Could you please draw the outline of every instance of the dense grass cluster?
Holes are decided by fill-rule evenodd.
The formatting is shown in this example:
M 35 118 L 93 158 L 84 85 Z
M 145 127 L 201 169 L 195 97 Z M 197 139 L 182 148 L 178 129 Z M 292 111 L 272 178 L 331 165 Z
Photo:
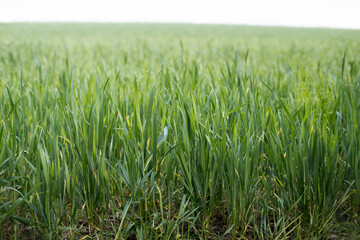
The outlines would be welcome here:
M 0 24 L 0 238 L 33 237 L 75 239 L 86 237 L 114 239 L 208 239 L 212 238 L 273 239 L 308 239 L 343 236 L 338 223 L 345 223 L 355 237 L 359 235 L 360 175 L 360 31 L 271 28 L 232 26 L 112 24 Z

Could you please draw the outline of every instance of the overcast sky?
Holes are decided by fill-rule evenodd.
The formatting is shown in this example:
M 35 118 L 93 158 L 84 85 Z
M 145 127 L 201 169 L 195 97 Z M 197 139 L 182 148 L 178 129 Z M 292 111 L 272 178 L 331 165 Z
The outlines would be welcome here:
M 360 0 L 236 0 L 116 0 L 103 0 L 99 1 L 83 0 L 0 0 L 0 22 L 22 22 L 26 21 L 37 22 L 57 21 L 84 22 L 175 22 L 198 23 L 239 24 L 258 25 L 271 25 L 317 27 L 348 28 L 360 29 Z

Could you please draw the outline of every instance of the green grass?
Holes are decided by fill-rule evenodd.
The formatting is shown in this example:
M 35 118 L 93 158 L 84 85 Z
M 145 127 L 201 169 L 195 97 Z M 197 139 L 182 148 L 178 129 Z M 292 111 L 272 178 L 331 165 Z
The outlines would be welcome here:
M 264 27 L 148 24 L 0 24 L 0 237 L 7 239 L 38 237 L 50 239 L 114 239 L 336 239 L 359 238 L 360 168 L 360 31 L 350 30 L 269 28 Z

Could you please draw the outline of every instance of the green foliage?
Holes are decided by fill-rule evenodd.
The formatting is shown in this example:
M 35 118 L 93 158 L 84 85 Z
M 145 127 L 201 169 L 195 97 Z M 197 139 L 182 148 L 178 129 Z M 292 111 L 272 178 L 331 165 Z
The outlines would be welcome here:
M 359 224 L 360 187 L 360 32 L 347 30 L 303 29 L 225 26 L 145 24 L 0 24 L 0 209 L 1 237 L 16 237 L 26 226 L 32 233 L 48 238 L 78 239 L 87 236 L 111 239 L 199 239 L 220 238 L 261 239 L 312 239 L 334 236 L 332 229 L 345 217 L 347 226 Z

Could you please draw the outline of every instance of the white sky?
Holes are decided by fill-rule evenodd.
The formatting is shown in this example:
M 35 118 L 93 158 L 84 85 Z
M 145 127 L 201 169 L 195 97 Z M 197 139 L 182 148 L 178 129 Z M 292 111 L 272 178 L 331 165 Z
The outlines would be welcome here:
M 294 26 L 317 27 L 350 28 L 360 29 L 360 0 L 241 0 L 119 0 L 103 0 L 99 1 L 85 0 L 0 0 L 0 22 L 21 22 L 25 21 L 38 22 L 54 21 L 69 22 L 174 22 L 197 23 L 241 24 L 256 25 L 271 25 Z

